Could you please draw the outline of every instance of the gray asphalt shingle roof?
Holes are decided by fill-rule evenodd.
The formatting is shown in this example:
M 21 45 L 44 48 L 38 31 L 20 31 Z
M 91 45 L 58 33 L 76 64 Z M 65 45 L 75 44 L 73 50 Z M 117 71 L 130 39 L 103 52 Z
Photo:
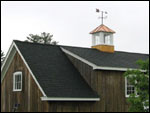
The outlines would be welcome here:
M 99 98 L 99 97 L 96 92 L 94 92 L 91 88 L 85 81 L 81 76 L 80 74 L 69 60 L 66 55 L 62 52 L 59 46 L 47 45 L 39 44 L 35 44 L 26 42 L 14 41 L 24 58 L 27 63 L 32 71 L 37 80 L 44 91 L 46 93 L 47 97 L 53 97 L 58 98 L 56 97 L 65 98 Z
M 90 48 L 71 47 L 67 46 L 63 46 L 63 48 L 75 54 L 92 63 L 93 63 L 98 66 L 109 67 L 126 68 L 138 68 L 138 65 L 136 63 L 139 59 L 143 60 L 147 60 L 149 57 L 149 55 L 148 54 L 132 53 L 127 52 L 115 51 L 114 53 L 110 53 L 102 52 L 96 49 Z

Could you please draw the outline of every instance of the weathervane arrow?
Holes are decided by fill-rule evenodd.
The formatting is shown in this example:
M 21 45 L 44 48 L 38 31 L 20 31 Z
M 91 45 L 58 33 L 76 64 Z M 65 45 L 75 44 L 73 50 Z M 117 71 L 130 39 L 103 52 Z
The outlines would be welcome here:
M 97 8 L 96 9 L 96 13 L 101 13 L 101 16 L 98 18 L 101 19 L 101 24 L 103 24 L 103 20 L 107 18 L 108 17 L 103 15 L 105 14 L 109 14 L 105 11 L 102 11 Z

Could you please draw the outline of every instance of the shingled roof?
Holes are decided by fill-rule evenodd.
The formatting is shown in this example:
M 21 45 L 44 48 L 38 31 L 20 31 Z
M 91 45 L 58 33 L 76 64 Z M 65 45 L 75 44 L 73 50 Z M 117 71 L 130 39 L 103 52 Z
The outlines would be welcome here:
M 128 68 L 135 69 L 139 68 L 136 62 L 141 59 L 142 60 L 146 60 L 150 57 L 149 56 L 148 54 L 132 53 L 126 52 L 116 51 L 113 53 L 111 53 L 103 52 L 93 48 L 87 48 L 75 47 L 63 46 L 63 48 L 71 52 L 88 61 L 98 66 L 106 67 L 123 68 Z
M 59 46 L 50 45 L 36 44 L 26 42 L 14 41 L 22 55 L 32 71 L 40 85 L 44 91 L 47 97 L 64 98 L 99 98 L 99 97 L 96 92 L 94 92 L 91 88 L 85 81 L 81 76 L 80 74 L 69 60 L 66 55 L 62 52 Z

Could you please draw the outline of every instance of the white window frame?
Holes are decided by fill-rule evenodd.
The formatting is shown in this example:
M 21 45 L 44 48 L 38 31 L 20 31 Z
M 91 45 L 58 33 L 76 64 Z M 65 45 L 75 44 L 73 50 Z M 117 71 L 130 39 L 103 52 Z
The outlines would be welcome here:
M 22 91 L 22 72 L 20 71 L 13 73 L 13 90 L 14 92 L 18 92 Z M 21 84 L 20 89 L 16 89 L 16 79 L 15 81 L 16 76 L 17 76 L 20 75 L 21 77 L 20 86 Z
M 100 43 L 100 37 L 99 36 L 95 36 L 95 45 L 99 45 Z
M 125 96 L 127 99 L 130 95 L 131 94 L 127 94 L 127 77 L 125 77 Z M 137 91 L 135 87 L 134 88 L 135 91 L 134 91 L 136 95 L 137 98 L 138 96 Z M 133 85 L 132 84 L 132 86 L 133 86 Z
M 111 45 L 111 37 L 108 33 L 107 36 L 105 33 L 104 38 L 104 44 Z

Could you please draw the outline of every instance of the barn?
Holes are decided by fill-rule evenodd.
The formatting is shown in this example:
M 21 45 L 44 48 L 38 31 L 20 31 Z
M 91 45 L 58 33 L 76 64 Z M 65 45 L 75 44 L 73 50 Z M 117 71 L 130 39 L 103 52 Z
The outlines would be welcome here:
M 145 60 L 149 58 L 149 54 L 132 53 L 120 51 L 115 51 L 115 47 L 113 42 L 114 36 L 115 31 L 102 24 L 95 29 L 90 33 L 92 36 L 92 48 L 77 47 L 57 45 L 38 44 L 36 43 L 24 42 L 16 40 L 13 41 L 7 54 L 4 63 L 1 68 L 1 112 L 66 112 L 124 112 L 128 111 L 129 104 L 127 103 L 127 99 L 131 93 L 136 93 L 135 89 L 133 85 L 129 84 L 128 79 L 123 76 L 124 72 L 130 69 L 137 69 L 138 67 L 136 61 L 140 59 Z

